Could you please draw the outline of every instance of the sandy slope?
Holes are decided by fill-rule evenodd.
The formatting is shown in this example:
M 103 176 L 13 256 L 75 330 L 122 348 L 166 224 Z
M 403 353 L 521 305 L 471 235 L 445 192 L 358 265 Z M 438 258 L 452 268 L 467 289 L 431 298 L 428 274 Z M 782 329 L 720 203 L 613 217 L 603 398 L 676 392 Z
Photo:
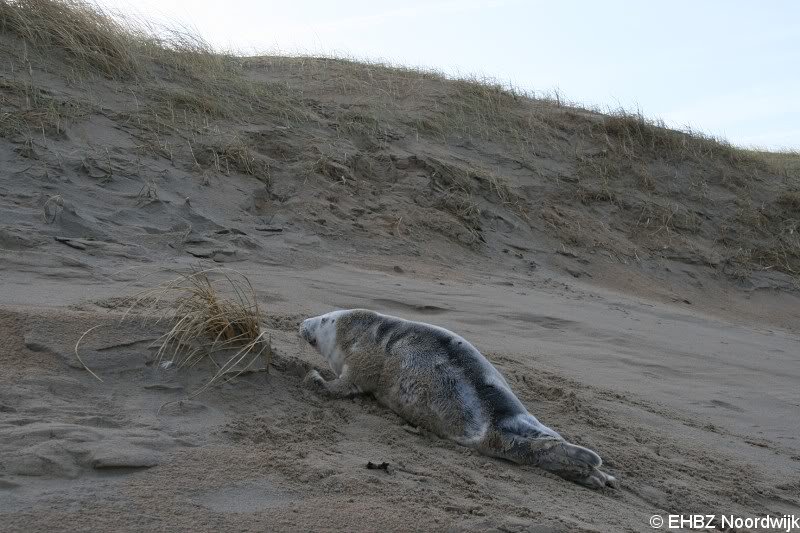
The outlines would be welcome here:
M 525 99 L 476 84 L 447 82 L 434 76 L 336 61 L 263 59 L 248 61 L 244 74 L 268 96 L 226 92 L 228 71 L 212 81 L 155 63 L 136 81 L 93 73 L 56 45 L 36 49 L 10 33 L 0 33 L 0 417 L 0 531 L 303 531 L 499 530 L 505 531 L 649 531 L 648 518 L 655 513 L 800 514 L 800 300 L 796 288 L 798 201 L 797 176 L 776 174 L 724 146 L 620 118 Z M 364 307 L 444 326 L 468 338 L 496 364 L 531 412 L 569 439 L 598 450 L 621 489 L 593 492 L 536 470 L 488 459 L 408 426 L 369 398 L 327 401 L 301 386 L 303 372 L 322 362 L 295 334 L 301 318 L 340 307 Z M 162 329 L 118 322 L 110 309 L 117 298 L 163 278 L 162 269 L 227 265 L 248 275 L 258 293 L 277 352 L 271 375 L 253 374 L 180 403 L 210 375 L 207 367 L 179 373 L 154 367 L 150 342 Z M 72 350 L 82 331 L 103 323 L 85 342 L 82 355 L 105 382 L 96 381 L 77 363 Z M 389 464 L 390 471 L 366 469 L 368 462 Z
M 336 262 L 316 264 L 287 256 L 286 264 L 237 263 L 254 283 L 267 307 L 278 355 L 271 375 L 251 375 L 190 401 L 157 410 L 166 401 L 182 398 L 207 375 L 199 368 L 185 375 L 150 367 L 147 341 L 159 332 L 131 324 L 120 328 L 100 306 L 107 298 L 134 289 L 136 273 L 115 271 L 97 260 L 92 270 L 77 268 L 67 280 L 52 275 L 48 261 L 89 261 L 84 251 L 64 247 L 61 256 L 43 252 L 34 266 L 20 267 L 25 255 L 3 252 L 2 383 L 0 390 L 0 511 L 7 530 L 24 531 L 51 529 L 113 530 L 365 530 L 644 531 L 652 513 L 700 511 L 741 515 L 800 512 L 800 443 L 798 439 L 798 335 L 777 327 L 741 325 L 690 310 L 541 276 L 526 278 L 476 271 L 458 273 L 403 261 L 401 273 L 364 262 L 361 268 Z M 622 483 L 619 491 L 592 492 L 538 471 L 485 458 L 411 428 L 370 399 L 325 401 L 301 386 L 299 375 L 318 359 L 293 331 L 300 317 L 333 307 L 369 307 L 447 326 L 469 337 L 499 367 L 531 411 L 570 438 L 598 450 Z M 80 331 L 101 322 L 107 325 L 86 343 L 85 358 L 106 382 L 100 383 L 78 368 L 71 349 Z M 366 469 L 367 462 L 389 462 L 393 472 Z M 297 256 L 312 255 L 298 246 Z

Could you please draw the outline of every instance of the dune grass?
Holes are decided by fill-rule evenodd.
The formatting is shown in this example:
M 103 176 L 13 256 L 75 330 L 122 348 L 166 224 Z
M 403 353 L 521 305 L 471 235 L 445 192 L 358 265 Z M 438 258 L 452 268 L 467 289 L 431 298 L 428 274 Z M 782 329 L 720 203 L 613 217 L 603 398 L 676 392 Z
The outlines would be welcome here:
M 570 104 L 565 106 L 559 96 L 540 96 L 485 78 L 471 77 L 452 79 L 436 71 L 337 58 L 287 57 L 242 58 L 215 49 L 200 36 L 186 28 L 156 25 L 144 20 L 120 16 L 84 0 L 11 0 L 0 3 L 0 28 L 23 39 L 35 49 L 65 54 L 79 72 L 100 74 L 113 79 L 139 81 L 150 112 L 162 126 L 171 125 L 177 129 L 190 123 L 186 116 L 201 117 L 191 122 L 196 126 L 217 118 L 244 117 L 254 112 L 280 116 L 289 121 L 308 119 L 310 114 L 302 101 L 302 89 L 288 90 L 286 85 L 253 81 L 245 72 L 255 66 L 289 69 L 308 79 L 328 74 L 331 89 L 365 104 L 369 111 L 360 115 L 358 121 L 376 129 L 388 117 L 409 123 L 421 133 L 447 137 L 457 135 L 508 143 L 525 152 L 551 140 L 568 121 L 582 122 L 583 134 L 605 142 L 617 153 L 634 159 L 646 155 L 671 158 L 724 158 L 735 164 L 756 162 L 789 168 L 784 157 L 756 156 L 754 152 L 737 148 L 724 141 L 698 132 L 670 129 L 660 121 L 647 119 L 639 112 L 613 111 L 605 115 Z
M 140 72 L 142 66 L 138 54 L 142 47 L 150 44 L 150 40 L 137 29 L 112 16 L 101 8 L 84 2 L 72 0 L 13 0 L 0 3 L 0 18 L 3 30 L 17 35 L 26 41 L 42 49 L 53 49 L 66 52 L 77 65 L 89 67 L 112 77 L 131 77 Z
M 181 27 L 160 26 L 145 20 L 119 16 L 99 5 L 82 0 L 8 0 L 0 3 L 0 23 L 3 31 L 15 34 L 38 49 L 50 52 L 65 53 L 72 66 L 87 74 L 92 71 L 114 79 L 131 79 L 154 76 L 153 67 L 158 66 L 196 78 L 229 73 L 238 63 L 228 55 L 217 52 L 197 33 Z
M 237 271 L 221 268 L 213 268 L 179 274 L 165 282 L 139 292 L 120 301 L 115 308 L 125 310 L 119 322 L 138 317 L 145 325 L 167 324 L 167 331 L 152 344 L 157 350 L 153 364 L 166 368 L 175 367 L 179 370 L 192 367 L 205 360 L 211 362 L 216 371 L 201 388 L 193 392 L 191 396 L 196 396 L 216 384 L 229 381 L 245 372 L 260 371 L 268 372 L 272 356 L 272 349 L 269 337 L 261 327 L 264 318 L 258 304 L 255 292 L 247 277 Z M 81 359 L 78 348 L 82 340 L 94 327 L 81 336 L 74 351 L 79 360 L 92 375 L 100 379 Z
M 192 31 L 119 16 L 84 0 L 8 0 L 0 2 L 0 31 L 12 40 L 12 75 L 0 77 L 0 134 L 21 139 L 59 139 L 71 123 L 91 113 L 104 114 L 136 139 L 137 155 L 149 155 L 201 174 L 205 184 L 212 173 L 224 178 L 234 173 L 262 180 L 268 187 L 281 176 L 345 187 L 356 195 L 358 180 L 374 180 L 400 139 L 404 151 L 415 141 L 421 159 L 443 163 L 423 165 L 436 211 L 478 237 L 495 210 L 536 229 L 559 228 L 550 235 L 605 248 L 620 256 L 661 249 L 691 237 L 690 249 L 721 248 L 730 262 L 800 276 L 797 199 L 800 188 L 800 155 L 795 152 L 774 153 L 742 148 L 697 131 L 674 129 L 637 111 L 586 109 L 558 95 L 534 94 L 484 77 L 453 78 L 436 71 L 333 57 L 242 57 L 215 49 Z M 99 85 L 117 95 L 110 106 L 54 94 L 35 69 L 63 75 L 69 86 L 87 90 Z M 293 155 L 285 158 L 269 147 L 277 139 Z M 754 205 L 764 216 L 744 216 L 741 205 Z M 413 213 L 396 213 L 406 227 L 414 227 Z M 435 227 L 436 213 L 428 213 L 427 226 Z M 473 241 L 479 251 L 483 241 L 476 237 Z
M 165 321 L 170 329 L 155 342 L 157 346 L 156 363 L 160 364 L 167 359 L 178 368 L 190 367 L 207 358 L 216 366 L 217 371 L 201 391 L 221 380 L 228 380 L 246 370 L 258 361 L 264 360 L 263 370 L 268 370 L 272 352 L 269 341 L 261 327 L 263 319 L 253 287 L 243 274 L 229 269 L 216 268 L 181 274 L 151 289 L 146 290 L 132 297 L 122 305 L 127 308 L 123 319 L 133 313 L 142 316 L 146 321 L 155 317 L 155 323 Z M 221 365 L 214 356 L 219 353 L 231 353 Z M 167 299 L 170 304 L 163 310 L 159 311 L 161 302 Z M 215 274 L 221 277 L 213 282 L 208 276 Z
M 27 45 L 22 52 L 24 62 L 28 62 L 33 53 L 61 55 L 79 77 L 90 78 L 97 75 L 113 80 L 134 83 L 130 91 L 140 93 L 152 112 L 165 122 L 175 124 L 184 113 L 212 117 L 242 117 L 256 110 L 288 115 L 298 115 L 297 104 L 281 87 L 266 83 L 254 83 L 244 75 L 242 58 L 215 49 L 199 35 L 187 28 L 154 24 L 145 20 L 120 16 L 96 4 L 81 0 L 11 0 L 0 2 L 0 30 L 17 36 Z

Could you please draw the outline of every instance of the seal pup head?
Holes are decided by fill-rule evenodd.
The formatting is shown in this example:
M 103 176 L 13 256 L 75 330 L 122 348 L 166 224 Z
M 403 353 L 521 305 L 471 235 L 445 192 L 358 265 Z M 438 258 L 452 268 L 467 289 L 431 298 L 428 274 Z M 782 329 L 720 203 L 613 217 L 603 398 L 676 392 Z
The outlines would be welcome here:
M 341 374 L 346 356 L 352 345 L 373 323 L 378 314 L 372 311 L 359 309 L 351 309 L 349 310 L 338 310 L 304 320 L 301 324 L 299 330 L 300 336 L 318 351 L 337 375 Z
M 336 321 L 345 311 L 335 311 L 329 313 L 309 318 L 303 321 L 300 326 L 300 336 L 325 357 L 332 353 L 336 345 Z
M 301 323 L 299 331 L 300 336 L 319 352 L 337 374 L 341 374 L 344 357 L 337 341 L 337 333 L 339 322 L 351 311 L 343 310 L 338 310 L 314 317 L 308 318 Z

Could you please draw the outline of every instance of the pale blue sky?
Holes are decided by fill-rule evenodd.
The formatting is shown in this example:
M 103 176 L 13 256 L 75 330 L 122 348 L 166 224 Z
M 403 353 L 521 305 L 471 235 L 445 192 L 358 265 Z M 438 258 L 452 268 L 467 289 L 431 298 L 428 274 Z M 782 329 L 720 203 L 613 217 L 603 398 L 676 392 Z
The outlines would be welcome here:
M 569 100 L 602 108 L 640 108 L 647 116 L 663 118 L 668 124 L 692 127 L 745 146 L 800 149 L 800 2 L 794 1 L 602 1 L 417 1 L 391 2 L 369 1 L 276 1 L 230 0 L 223 2 L 179 0 L 97 0 L 101 5 L 141 15 L 147 18 L 191 25 L 215 45 L 245 52 L 335 54 L 434 68 L 450 74 L 483 74 L 536 92 L 557 89 Z

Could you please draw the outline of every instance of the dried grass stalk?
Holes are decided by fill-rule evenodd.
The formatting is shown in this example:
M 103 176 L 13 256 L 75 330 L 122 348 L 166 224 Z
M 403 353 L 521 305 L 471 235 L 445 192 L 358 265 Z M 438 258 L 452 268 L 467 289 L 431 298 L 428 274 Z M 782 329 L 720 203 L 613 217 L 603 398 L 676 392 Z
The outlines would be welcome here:
M 151 289 L 147 289 L 123 301 L 119 306 L 126 308 L 122 320 L 134 315 L 156 323 L 167 322 L 170 329 L 152 344 L 158 347 L 155 364 L 170 361 L 178 368 L 190 367 L 207 358 L 216 366 L 217 372 L 205 385 L 190 396 L 196 396 L 216 383 L 229 381 L 245 372 L 252 372 L 257 361 L 263 361 L 263 367 L 256 370 L 268 372 L 272 356 L 271 340 L 261 328 L 262 317 L 253 288 L 246 276 L 234 270 L 216 268 L 182 274 Z M 219 274 L 220 278 L 214 281 L 208 276 L 213 273 Z M 226 355 L 222 363 L 217 359 L 220 354 Z

